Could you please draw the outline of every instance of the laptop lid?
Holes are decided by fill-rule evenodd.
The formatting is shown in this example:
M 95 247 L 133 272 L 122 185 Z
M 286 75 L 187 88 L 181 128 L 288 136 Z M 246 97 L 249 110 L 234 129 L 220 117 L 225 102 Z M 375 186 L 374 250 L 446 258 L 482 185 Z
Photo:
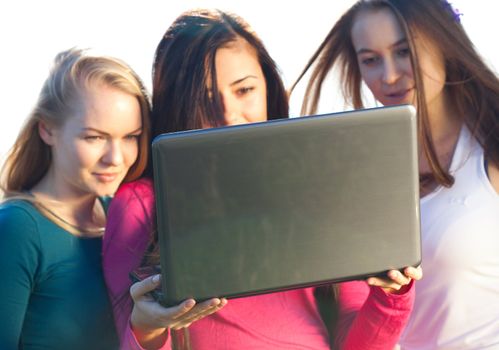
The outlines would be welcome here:
M 235 297 L 361 278 L 420 263 L 419 191 L 415 108 L 405 105 L 287 119 L 235 126 L 171 133 L 158 136 L 152 145 L 162 280 L 165 305 L 174 305 L 188 298 L 203 300 L 213 297 Z

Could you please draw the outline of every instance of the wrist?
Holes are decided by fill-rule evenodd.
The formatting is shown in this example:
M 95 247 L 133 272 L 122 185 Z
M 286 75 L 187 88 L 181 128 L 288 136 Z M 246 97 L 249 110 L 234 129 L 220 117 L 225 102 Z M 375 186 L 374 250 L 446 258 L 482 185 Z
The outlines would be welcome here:
M 159 328 L 151 326 L 146 325 L 133 319 L 133 314 L 130 320 L 130 327 L 133 334 L 136 340 L 142 348 L 147 349 L 158 349 L 162 347 L 168 338 L 168 328 Z

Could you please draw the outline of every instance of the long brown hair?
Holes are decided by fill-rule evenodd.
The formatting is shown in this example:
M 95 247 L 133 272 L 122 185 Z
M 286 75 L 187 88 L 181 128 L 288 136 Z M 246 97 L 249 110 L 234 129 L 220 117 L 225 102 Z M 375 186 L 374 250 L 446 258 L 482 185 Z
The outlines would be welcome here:
M 267 84 L 267 101 L 268 119 L 284 118 L 288 116 L 288 101 L 286 92 L 276 65 L 260 40 L 245 21 L 236 15 L 216 10 L 199 9 L 188 11 L 180 15 L 166 31 L 157 47 L 153 66 L 152 125 L 152 138 L 163 133 L 224 125 L 223 106 L 217 94 L 211 97 L 207 85 L 211 86 L 213 91 L 217 91 L 215 56 L 217 50 L 242 36 L 256 51 Z M 150 161 L 146 174 L 152 178 L 152 166 Z
M 207 85 L 208 79 L 213 91 L 217 91 L 215 60 L 216 50 L 236 40 L 238 36 L 242 37 L 256 50 L 267 85 L 267 103 L 268 119 L 288 118 L 288 100 L 286 91 L 276 65 L 260 40 L 245 21 L 239 16 L 217 10 L 197 9 L 184 12 L 170 25 L 158 44 L 153 65 L 153 79 L 151 139 L 164 133 L 224 125 L 223 108 L 219 99 L 211 98 Z M 160 263 L 155 225 L 153 224 L 152 241 L 141 265 L 154 265 Z M 152 160 L 150 156 L 144 176 L 153 178 Z
M 255 50 L 264 75 L 267 88 L 267 103 L 268 119 L 288 118 L 288 100 L 286 91 L 276 65 L 260 40 L 245 21 L 236 15 L 217 10 L 199 9 L 185 12 L 178 17 L 167 30 L 158 44 L 153 65 L 153 81 L 151 138 L 164 133 L 225 125 L 222 102 L 217 93 L 211 95 L 207 86 L 212 86 L 211 91 L 218 91 L 216 78 L 215 57 L 216 51 L 241 37 L 249 43 Z M 148 251 L 142 260 L 142 265 L 158 264 L 159 258 L 156 229 L 154 227 Z M 172 341 L 175 349 L 190 349 L 189 333 L 187 329 L 172 332 Z M 150 157 L 145 175 L 152 178 L 152 161 Z
M 79 107 L 83 105 L 86 92 L 91 84 L 101 82 L 136 97 L 141 109 L 142 125 L 143 131 L 139 139 L 139 147 L 138 158 L 129 170 L 124 181 L 130 181 L 139 177 L 145 169 L 148 156 L 150 103 L 149 98 L 142 82 L 136 73 L 124 62 L 115 58 L 104 56 L 92 56 L 87 51 L 76 49 L 69 49 L 58 54 L 48 77 L 45 81 L 36 104 L 19 134 L 12 148 L 9 153 L 2 170 L 2 187 L 7 198 L 29 190 L 40 181 L 47 172 L 52 162 L 51 149 L 41 138 L 38 131 L 38 125 L 41 120 L 53 126 L 60 127 L 77 112 Z
M 431 167 L 434 179 L 441 185 L 452 186 L 454 179 L 438 160 L 429 125 L 428 113 L 422 80 L 422 74 L 414 41 L 414 33 L 420 33 L 430 40 L 440 49 L 444 59 L 446 70 L 446 83 L 445 88 L 450 100 L 455 103 L 455 110 L 483 147 L 487 159 L 499 167 L 499 81 L 496 74 L 487 66 L 476 51 L 460 22 L 459 17 L 445 0 L 359 0 L 338 20 L 317 50 L 313 55 L 292 88 L 302 79 L 309 69 L 313 67 L 303 103 L 302 114 L 311 114 L 316 111 L 325 79 L 334 66 L 339 66 L 344 99 L 355 108 L 364 108 L 361 90 L 362 79 L 351 37 L 351 29 L 359 11 L 369 11 L 387 8 L 393 12 L 405 33 L 411 54 L 411 61 L 416 86 L 419 134 L 422 149 Z

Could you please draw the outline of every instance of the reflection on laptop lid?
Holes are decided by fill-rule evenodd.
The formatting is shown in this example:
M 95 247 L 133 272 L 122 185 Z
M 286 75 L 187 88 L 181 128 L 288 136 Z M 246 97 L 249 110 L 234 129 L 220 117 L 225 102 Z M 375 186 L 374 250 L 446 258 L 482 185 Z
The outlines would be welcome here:
M 158 229 L 165 305 L 173 305 L 190 297 L 200 300 L 216 297 L 236 297 L 361 278 L 420 263 L 419 198 L 416 121 L 414 107 L 405 105 L 362 110 L 219 128 L 172 133 L 159 136 L 152 142 Z

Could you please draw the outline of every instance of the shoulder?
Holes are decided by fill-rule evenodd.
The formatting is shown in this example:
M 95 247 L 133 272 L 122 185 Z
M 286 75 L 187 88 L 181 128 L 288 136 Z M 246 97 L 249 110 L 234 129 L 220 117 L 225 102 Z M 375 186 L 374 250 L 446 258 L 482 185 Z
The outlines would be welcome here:
M 114 280 L 117 276 L 121 276 L 128 285 L 128 272 L 140 264 L 140 261 L 149 242 L 149 238 L 153 227 L 155 207 L 154 206 L 154 196 L 152 180 L 148 179 L 139 179 L 139 180 L 122 185 L 116 193 L 109 207 L 105 232 L 103 239 L 102 251 L 103 253 L 103 266 L 104 272 L 108 281 Z M 125 272 L 121 275 L 118 271 Z
M 39 211 L 34 206 L 27 202 L 20 200 L 7 200 L 0 205 L 0 227 L 2 227 L 2 236 L 12 231 L 17 232 L 24 232 L 28 228 L 34 228 L 38 226 Z
M 153 216 L 155 211 L 154 200 L 154 194 L 152 180 L 143 178 L 129 183 L 123 184 L 116 193 L 111 202 L 108 211 L 106 230 L 104 237 L 105 244 L 116 234 L 123 236 L 125 231 L 134 234 L 141 231 L 148 231 L 153 221 Z
M 130 200 L 145 201 L 154 200 L 154 194 L 153 183 L 151 179 L 147 178 L 141 178 L 141 179 L 121 185 L 113 198 L 112 203 L 121 201 L 126 200 Z
M 27 202 L 18 200 L 9 200 L 0 205 L 0 256 L 9 256 L 11 260 L 13 254 L 19 259 L 23 256 L 35 256 L 39 251 L 41 246 L 40 241 L 40 231 L 43 227 L 41 216 L 37 209 Z
M 108 216 L 114 215 L 118 212 L 124 212 L 133 213 L 142 212 L 148 214 L 154 210 L 154 193 L 152 180 L 144 178 L 133 182 L 123 184 L 118 190 L 112 200 L 109 207 Z

